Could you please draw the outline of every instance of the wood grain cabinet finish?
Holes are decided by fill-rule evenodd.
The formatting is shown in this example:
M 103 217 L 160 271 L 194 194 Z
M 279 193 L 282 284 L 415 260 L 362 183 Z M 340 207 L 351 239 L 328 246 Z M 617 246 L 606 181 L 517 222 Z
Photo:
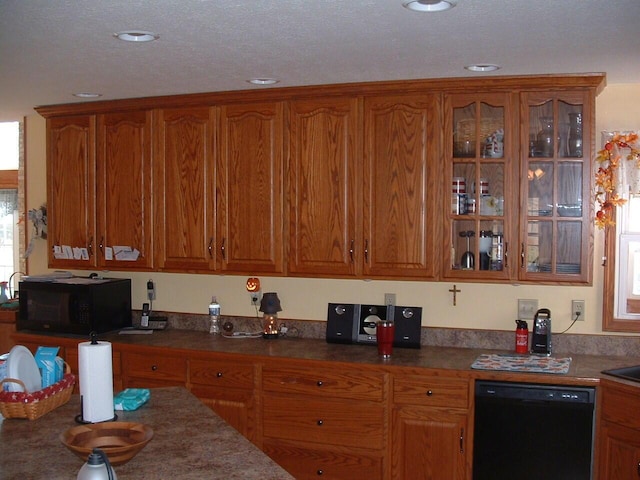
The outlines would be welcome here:
M 228 423 L 249 439 L 255 442 L 257 437 L 255 397 L 255 364 L 241 362 L 233 360 L 214 358 L 205 359 L 189 359 L 189 383 L 190 391 Z
M 400 480 L 409 478 L 426 480 L 439 479 L 466 480 L 471 463 L 471 441 L 469 433 L 469 380 L 423 375 L 394 375 L 393 382 L 392 437 L 391 450 L 392 479 Z
M 387 436 L 386 429 L 385 374 L 348 369 L 330 372 L 318 366 L 289 366 L 281 364 L 277 366 L 264 366 L 262 373 L 262 401 L 263 449 L 298 478 L 315 478 L 319 475 L 330 478 L 350 478 L 359 467 L 367 474 L 366 478 L 383 478 Z M 288 456 L 293 452 L 301 455 L 295 463 Z
M 188 360 L 182 356 L 167 355 L 159 352 L 155 352 L 135 353 L 124 350 L 121 354 L 123 369 L 123 383 L 125 388 L 147 388 L 173 386 L 186 386 L 187 382 L 187 366 Z
M 96 199 L 95 170 L 96 166 L 95 149 L 96 120 L 94 115 L 52 117 L 47 120 L 47 184 L 48 236 L 49 249 L 48 262 L 50 267 L 61 268 L 91 268 L 97 266 L 95 205 Z M 88 260 L 70 258 L 64 259 L 54 257 L 54 246 L 62 247 L 63 245 L 73 248 L 87 248 Z
M 215 159 L 216 134 L 218 111 L 214 107 L 193 107 L 157 110 L 156 115 L 156 126 L 154 148 L 154 180 L 153 199 L 155 234 L 155 254 L 158 270 L 187 272 L 211 271 L 216 269 L 215 227 L 216 223 L 215 184 L 216 180 Z
M 121 113 L 103 114 L 97 117 L 97 198 L 96 202 L 97 214 L 97 265 L 110 269 L 126 270 L 131 269 L 140 270 L 153 268 L 151 191 L 152 179 L 151 133 L 152 123 L 151 110 Z M 137 260 L 119 260 L 115 257 L 107 258 L 106 251 L 114 246 L 128 246 L 141 252 Z
M 600 480 L 631 480 L 640 478 L 640 420 L 637 415 L 640 408 L 640 388 L 606 380 L 601 380 L 601 395 L 600 399 L 601 421 L 597 437 L 598 471 Z
M 308 99 L 289 102 L 290 127 L 289 132 L 289 215 L 290 220 L 288 270 L 291 275 L 354 276 L 360 274 L 363 252 L 361 202 L 362 174 L 360 120 L 359 110 L 361 102 L 355 97 L 342 97 L 334 99 Z
M 363 231 L 362 274 L 367 277 L 433 278 L 436 274 L 434 248 L 438 221 L 436 204 L 438 195 L 441 170 L 438 165 L 440 119 L 439 112 L 440 104 L 439 97 L 434 95 L 368 97 L 364 99 Z
M 218 159 L 217 217 L 219 222 L 217 245 L 217 257 L 222 270 L 226 272 L 249 273 L 280 273 L 284 272 L 283 217 L 284 173 L 283 166 L 284 106 L 282 102 L 220 106 L 220 152 Z

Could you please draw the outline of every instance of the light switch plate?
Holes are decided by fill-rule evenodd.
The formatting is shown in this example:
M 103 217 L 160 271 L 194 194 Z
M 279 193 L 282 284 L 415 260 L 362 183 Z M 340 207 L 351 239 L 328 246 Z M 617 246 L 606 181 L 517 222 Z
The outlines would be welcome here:
M 525 320 L 533 320 L 535 314 L 538 309 L 538 299 L 518 299 L 518 319 Z

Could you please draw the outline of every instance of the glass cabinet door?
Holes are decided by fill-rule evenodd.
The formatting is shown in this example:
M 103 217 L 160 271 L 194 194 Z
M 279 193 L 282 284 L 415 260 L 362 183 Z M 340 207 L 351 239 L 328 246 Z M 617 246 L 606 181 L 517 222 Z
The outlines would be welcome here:
M 448 247 L 444 257 L 444 277 L 451 278 L 505 279 L 509 277 L 508 245 L 513 239 L 513 217 L 518 208 L 513 196 L 512 177 L 513 162 L 511 156 L 513 150 L 510 101 L 506 95 L 473 95 L 460 94 L 445 97 L 445 129 L 450 135 L 445 141 L 444 149 L 448 167 L 445 173 L 445 233 L 448 237 Z
M 524 279 L 563 281 L 590 281 L 590 234 L 591 210 L 589 206 L 591 117 L 591 108 L 588 96 L 581 92 L 560 92 L 555 94 L 543 93 L 527 93 L 522 96 L 524 114 L 521 145 L 528 145 L 528 150 L 522 152 L 524 169 L 521 181 L 521 188 L 526 200 L 526 221 L 522 233 L 520 277 Z

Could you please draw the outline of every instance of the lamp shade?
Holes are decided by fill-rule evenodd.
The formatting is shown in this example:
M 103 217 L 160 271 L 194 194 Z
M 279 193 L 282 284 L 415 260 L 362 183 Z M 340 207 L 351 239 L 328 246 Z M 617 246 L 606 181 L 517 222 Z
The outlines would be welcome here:
M 266 313 L 276 313 L 282 310 L 280 302 L 276 292 L 268 292 L 263 294 L 260 305 L 260 311 Z

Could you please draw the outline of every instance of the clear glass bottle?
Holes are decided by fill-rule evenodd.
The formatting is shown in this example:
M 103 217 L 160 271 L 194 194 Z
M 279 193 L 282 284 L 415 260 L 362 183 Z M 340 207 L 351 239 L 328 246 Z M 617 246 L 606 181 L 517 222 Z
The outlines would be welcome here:
M 209 334 L 220 334 L 221 330 L 220 321 L 220 310 L 221 308 L 215 296 L 213 296 L 210 304 L 209 305 L 210 327 Z

